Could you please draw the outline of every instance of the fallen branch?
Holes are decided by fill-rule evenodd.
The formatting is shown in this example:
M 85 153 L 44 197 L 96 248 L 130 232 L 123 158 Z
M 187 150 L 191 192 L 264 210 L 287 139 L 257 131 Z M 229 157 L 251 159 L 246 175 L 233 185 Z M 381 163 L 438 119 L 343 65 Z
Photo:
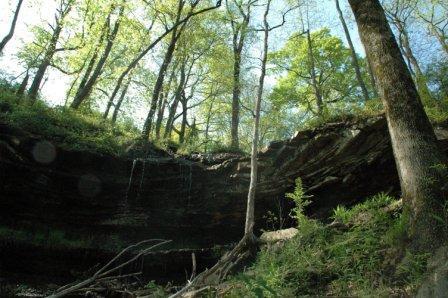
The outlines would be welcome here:
M 54 294 L 47 297 L 48 298 L 59 298 L 86 288 L 96 288 L 91 285 L 97 282 L 114 280 L 114 278 L 106 276 L 132 263 L 142 256 L 146 255 L 152 250 L 158 247 L 166 244 L 172 241 L 171 240 L 155 239 L 151 239 L 142 241 L 136 244 L 131 245 L 124 249 L 105 265 L 100 269 L 91 277 L 81 282 L 77 283 L 73 283 L 62 287 L 57 290 Z M 108 270 L 107 269 L 111 267 L 111 265 L 127 252 L 142 245 L 149 243 L 159 241 L 159 243 L 153 245 L 148 248 L 142 250 L 136 255 L 130 259 Z M 116 276 L 115 279 L 120 279 L 132 276 L 138 275 L 140 273 L 131 273 L 133 274 L 122 275 Z

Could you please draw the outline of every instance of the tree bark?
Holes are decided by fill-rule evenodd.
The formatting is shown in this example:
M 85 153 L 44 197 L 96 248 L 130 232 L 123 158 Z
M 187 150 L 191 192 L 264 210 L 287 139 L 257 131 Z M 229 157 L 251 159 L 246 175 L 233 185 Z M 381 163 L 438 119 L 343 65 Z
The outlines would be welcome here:
M 13 20 L 11 24 L 10 29 L 8 33 L 2 40 L 0 43 L 0 53 L 2 52 L 6 45 L 12 38 L 13 37 L 16 26 L 17 21 L 19 14 L 23 1 L 24 0 L 19 0 L 14 14 Z
M 344 30 L 344 31 L 349 47 L 352 58 L 352 62 L 358 82 L 363 94 L 364 100 L 367 101 L 370 99 L 369 93 L 362 77 L 361 68 L 360 68 L 358 59 L 352 40 L 349 30 L 347 25 L 342 11 L 340 7 L 339 0 L 335 0 L 336 8 L 338 12 L 339 17 Z
M 355 16 L 362 41 L 372 65 L 386 113 L 394 154 L 399 174 L 403 198 L 406 210 L 409 214 L 409 224 L 408 231 L 412 241 L 412 247 L 418 250 L 423 250 L 439 246 L 447 239 L 446 223 L 441 223 L 437 218 L 446 218 L 444 207 L 447 196 L 447 158 L 439 147 L 433 129 L 425 112 L 417 90 L 392 32 L 388 24 L 385 13 L 378 0 L 348 0 Z

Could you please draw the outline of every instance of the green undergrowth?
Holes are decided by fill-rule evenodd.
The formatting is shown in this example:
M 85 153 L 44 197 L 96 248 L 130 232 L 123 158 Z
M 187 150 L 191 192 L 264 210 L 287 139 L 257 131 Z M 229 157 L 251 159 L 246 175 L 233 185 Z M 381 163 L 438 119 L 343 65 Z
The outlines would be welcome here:
M 403 296 L 412 294 L 418 287 L 425 271 L 428 254 L 414 255 L 404 249 L 405 235 L 405 221 L 399 203 L 388 195 L 380 194 L 350 209 L 339 207 L 334 211 L 333 218 L 337 224 L 327 225 L 302 215 L 307 202 L 297 187 L 295 192 L 290 197 L 299 204 L 295 211 L 299 233 L 296 237 L 280 246 L 276 245 L 262 248 L 253 266 L 244 272 L 231 278 L 227 297 L 279 297 L 316 296 L 387 297 L 392 295 Z
M 68 149 L 93 151 L 117 155 L 123 154 L 128 146 L 139 136 L 139 132 L 131 122 L 121 122 L 113 125 L 108 121 L 104 120 L 99 113 L 91 111 L 75 111 L 71 109 L 63 107 L 50 107 L 43 102 L 39 100 L 31 104 L 29 99 L 23 96 L 19 96 L 15 94 L 13 89 L 2 87 L 0 90 L 0 122 L 6 123 L 12 126 L 43 137 L 56 142 L 62 147 Z

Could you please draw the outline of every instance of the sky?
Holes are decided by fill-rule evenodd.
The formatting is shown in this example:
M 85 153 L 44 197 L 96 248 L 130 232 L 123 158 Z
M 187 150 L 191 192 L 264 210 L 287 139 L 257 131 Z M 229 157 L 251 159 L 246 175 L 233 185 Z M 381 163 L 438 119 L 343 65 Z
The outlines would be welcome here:
M 23 73 L 24 70 L 15 56 L 15 53 L 22 47 L 24 43 L 31 41 L 33 36 L 30 32 L 30 28 L 47 20 L 52 20 L 55 8 L 55 0 L 24 0 L 13 39 L 8 43 L 2 57 L 0 57 L 0 69 L 5 71 L 8 76 L 12 77 L 16 77 Z M 330 28 L 333 34 L 340 36 L 345 43 L 345 38 L 335 9 L 333 0 L 323 0 L 318 2 L 318 13 L 311 16 L 311 22 L 316 25 L 314 29 L 325 26 Z M 64 103 L 65 99 L 65 94 L 69 81 L 66 75 L 65 75 L 53 69 L 48 72 L 49 76 L 42 90 L 43 97 L 50 105 L 60 105 Z M 18 0 L 0 0 L 0 38 L 4 37 L 9 29 L 17 1 Z M 293 21 L 298 15 L 291 14 L 287 19 L 288 21 L 285 27 L 272 34 L 271 41 L 271 49 L 274 49 L 283 43 L 291 32 L 298 30 L 297 23 Z M 350 21 L 353 41 L 359 54 L 363 55 L 364 51 L 353 22 Z M 351 18 L 346 1 L 341 1 L 341 5 L 347 16 Z M 280 10 L 283 4 L 283 0 L 274 0 L 274 9 Z M 275 85 L 275 78 L 269 76 L 268 81 L 268 85 Z M 275 19 L 278 14 L 272 13 L 272 24 L 277 23 Z M 261 17 L 255 14 L 254 19 Z M 256 49 L 252 52 L 256 55 L 257 51 Z M 41 8 L 36 11 L 36 7 Z

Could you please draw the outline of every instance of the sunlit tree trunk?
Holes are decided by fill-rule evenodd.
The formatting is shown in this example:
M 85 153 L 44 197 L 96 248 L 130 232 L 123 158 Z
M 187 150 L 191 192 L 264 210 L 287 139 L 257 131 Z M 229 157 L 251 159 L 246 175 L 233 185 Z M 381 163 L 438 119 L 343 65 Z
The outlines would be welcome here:
M 391 30 L 389 26 L 383 9 L 378 0 L 348 0 L 351 6 L 358 24 L 360 35 L 371 63 L 385 109 L 395 158 L 400 178 L 402 193 L 406 211 L 409 215 L 409 233 L 414 248 L 420 250 L 438 246 L 446 240 L 446 223 L 436 218 L 446 218 L 444 208 L 447 197 L 447 159 L 439 147 L 433 129 L 425 112 L 418 92 Z

